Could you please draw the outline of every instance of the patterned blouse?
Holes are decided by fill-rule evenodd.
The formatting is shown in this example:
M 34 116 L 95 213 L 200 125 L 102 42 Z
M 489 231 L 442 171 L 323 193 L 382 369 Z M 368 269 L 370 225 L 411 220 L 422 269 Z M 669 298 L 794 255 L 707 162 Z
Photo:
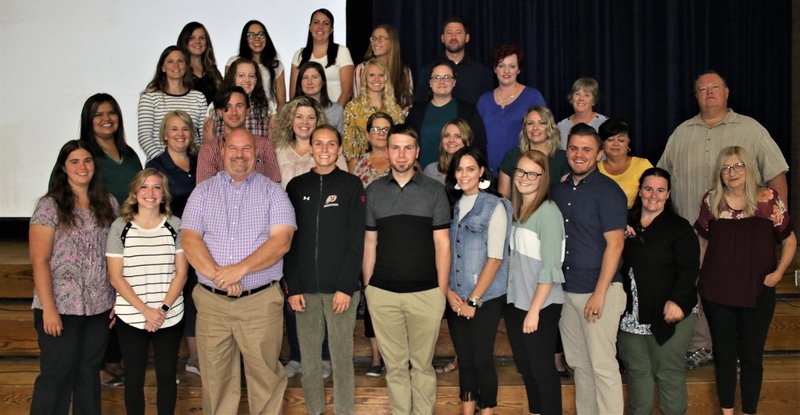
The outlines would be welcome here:
M 361 155 L 355 157 L 357 161 L 353 169 L 353 174 L 361 180 L 365 188 L 374 181 L 389 174 L 391 170 L 390 168 L 382 172 L 377 171 L 372 164 L 370 158 L 369 153 Z
M 106 244 L 109 228 L 98 227 L 90 210 L 86 209 L 75 209 L 79 225 L 67 227 L 58 225 L 56 202 L 50 197 L 43 197 L 38 203 L 30 221 L 30 225 L 40 225 L 50 227 L 55 229 L 51 258 L 49 262 L 53 287 L 53 295 L 60 315 L 81 315 L 90 316 L 105 312 L 113 308 L 115 292 L 109 280 L 105 255 Z M 32 308 L 42 309 L 42 304 L 35 288 Z M 108 197 L 116 212 L 118 209 L 117 200 L 112 196 Z
M 355 157 L 366 153 L 368 148 L 368 143 L 366 133 L 366 126 L 368 118 L 376 112 L 381 111 L 389 114 L 392 118 L 395 124 L 402 123 L 405 119 L 401 108 L 392 101 L 387 109 L 384 104 L 384 107 L 380 108 L 372 106 L 357 99 L 354 99 L 348 103 L 345 109 L 342 124 L 343 154 L 347 161 Z

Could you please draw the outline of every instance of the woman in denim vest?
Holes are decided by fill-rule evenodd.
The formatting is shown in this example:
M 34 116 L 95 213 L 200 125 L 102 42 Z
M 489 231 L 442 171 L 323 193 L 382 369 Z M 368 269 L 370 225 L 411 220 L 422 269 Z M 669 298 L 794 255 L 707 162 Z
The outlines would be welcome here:
M 448 183 L 455 183 L 452 191 L 455 201 L 453 219 L 450 230 L 452 258 L 447 298 L 449 307 L 446 311 L 452 340 L 459 360 L 460 370 L 459 374 L 460 394 L 464 413 L 474 414 L 476 406 L 481 409 L 481 414 L 492 414 L 497 402 L 497 379 L 493 353 L 496 333 L 506 300 L 508 268 L 507 264 L 508 240 L 511 222 L 511 207 L 508 201 L 488 191 L 491 173 L 484 156 L 476 147 L 464 147 L 454 154 L 448 174 Z

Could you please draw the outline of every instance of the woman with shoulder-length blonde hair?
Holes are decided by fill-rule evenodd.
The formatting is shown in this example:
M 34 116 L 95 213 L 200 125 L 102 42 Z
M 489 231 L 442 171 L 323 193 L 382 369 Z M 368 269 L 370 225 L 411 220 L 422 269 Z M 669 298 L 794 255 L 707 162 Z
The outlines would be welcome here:
M 366 124 L 369 117 L 376 112 L 384 112 L 390 115 L 397 125 L 405 120 L 402 108 L 393 99 L 394 93 L 393 85 L 388 79 L 389 72 L 387 66 L 378 59 L 373 58 L 365 63 L 365 70 L 360 73 L 362 84 L 366 86 L 363 90 L 360 90 L 358 96 L 347 104 L 344 111 L 342 132 L 344 157 L 348 160 L 367 152 L 368 144 L 366 132 Z
M 512 191 L 513 221 L 510 242 L 510 258 L 507 303 L 504 316 L 516 366 L 524 381 L 530 412 L 540 414 L 558 414 L 562 412 L 561 384 L 553 357 L 556 349 L 560 316 L 565 297 L 562 285 L 565 281 L 562 266 L 565 238 L 564 222 L 558 206 L 549 198 L 549 158 L 539 150 L 529 150 L 520 157 L 513 172 L 514 184 Z
M 766 339 L 775 306 L 775 288 L 795 255 L 797 243 L 791 220 L 783 202 L 776 191 L 759 185 L 756 174 L 757 165 L 742 146 L 730 146 L 721 150 L 716 162 L 717 173 L 713 188 L 703 197 L 698 218 L 694 225 L 699 237 L 701 252 L 701 268 L 697 287 L 708 322 L 714 348 L 714 362 L 718 395 L 723 415 L 734 414 L 737 373 L 737 359 L 740 363 L 740 380 L 742 413 L 756 414 L 762 383 L 762 358 Z M 783 246 L 778 262 L 775 247 L 778 242 Z
M 174 414 L 177 395 L 176 379 L 177 371 L 177 358 L 183 331 L 184 302 L 182 292 L 187 276 L 188 262 L 183 253 L 179 231 L 181 222 L 171 211 L 169 187 L 166 176 L 157 170 L 148 168 L 141 171 L 130 183 L 128 197 L 120 208 L 121 214 L 112 225 L 108 236 L 106 253 L 111 283 L 117 291 L 115 310 L 118 317 L 117 329 L 123 358 L 126 364 L 125 399 L 126 412 L 130 414 L 145 414 L 144 379 L 151 342 L 154 351 L 157 386 L 157 407 L 160 414 Z
M 560 148 L 560 134 L 553 115 L 549 108 L 539 105 L 528 108 L 522 120 L 522 125 L 519 134 L 519 146 L 511 149 L 505 154 L 499 168 L 498 183 L 498 192 L 508 199 L 511 195 L 513 172 L 521 155 L 530 150 L 537 150 L 548 156 L 548 168 L 550 172 L 549 187 L 559 183 L 570 170 L 566 157 L 566 152 Z
M 450 163 L 455 153 L 462 148 L 472 146 L 474 138 L 473 130 L 465 120 L 457 118 L 446 123 L 442 128 L 440 133 L 438 161 L 430 163 L 424 168 L 424 174 L 429 177 L 433 178 L 445 185 L 447 173 L 450 167 Z

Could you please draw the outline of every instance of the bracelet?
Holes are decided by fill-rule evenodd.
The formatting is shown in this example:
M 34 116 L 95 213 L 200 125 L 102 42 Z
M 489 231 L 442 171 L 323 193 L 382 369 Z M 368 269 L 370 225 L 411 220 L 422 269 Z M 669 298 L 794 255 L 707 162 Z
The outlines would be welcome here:
M 474 296 L 470 297 L 467 301 L 467 305 L 468 305 L 477 309 L 481 307 L 483 304 L 483 302 L 480 297 Z

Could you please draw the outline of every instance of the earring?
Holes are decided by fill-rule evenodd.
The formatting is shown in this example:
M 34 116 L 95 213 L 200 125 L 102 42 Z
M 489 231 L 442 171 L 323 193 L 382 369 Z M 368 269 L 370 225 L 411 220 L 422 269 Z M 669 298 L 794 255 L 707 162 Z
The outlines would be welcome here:
M 478 184 L 479 189 L 484 190 L 488 189 L 490 186 L 491 182 L 488 180 L 483 179 L 479 181 L 479 186 Z
M 457 182 L 454 186 L 454 189 L 457 190 L 461 190 L 461 188 L 459 184 Z
M 631 152 L 631 148 L 630 147 L 627 149 L 627 153 L 630 153 Z

